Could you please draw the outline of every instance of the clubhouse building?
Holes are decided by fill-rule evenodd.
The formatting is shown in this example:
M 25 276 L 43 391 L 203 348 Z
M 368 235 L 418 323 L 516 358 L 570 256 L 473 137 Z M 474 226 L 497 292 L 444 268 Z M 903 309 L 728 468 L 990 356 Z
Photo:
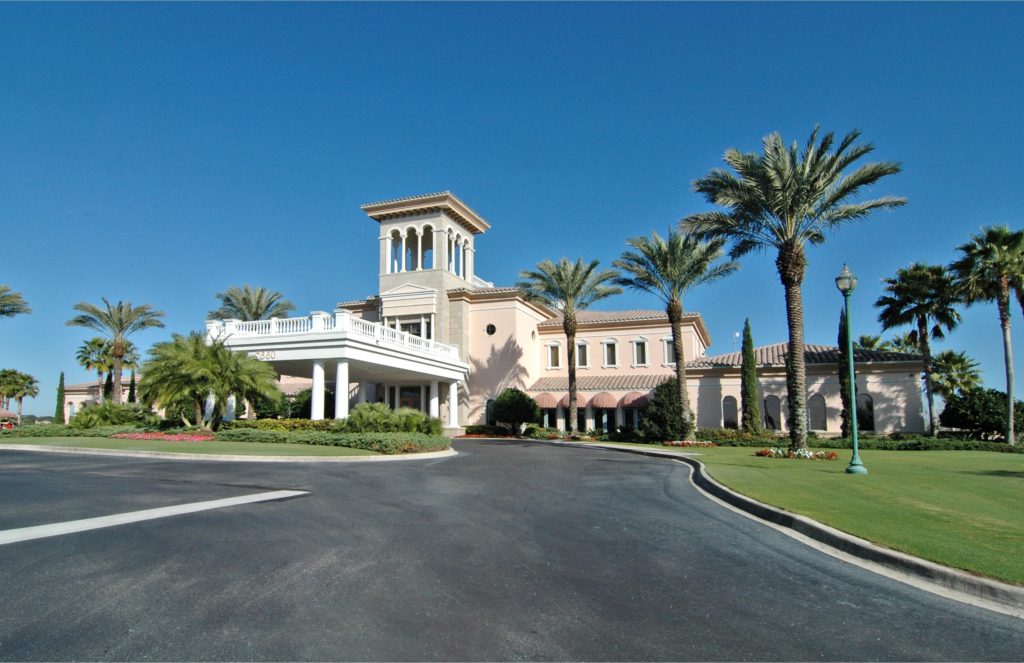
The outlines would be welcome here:
M 450 433 L 472 424 L 492 423 L 491 403 L 505 387 L 518 387 L 537 399 L 547 426 L 567 428 L 568 392 L 565 338 L 558 312 L 526 299 L 513 287 L 497 287 L 476 275 L 475 244 L 491 225 L 450 191 L 364 205 L 362 209 L 379 227 L 379 294 L 360 300 L 339 302 L 331 311 L 313 311 L 309 316 L 256 321 L 212 320 L 206 323 L 206 335 L 273 365 L 289 384 L 308 384 L 312 390 L 312 418 L 345 418 L 353 404 L 370 401 L 421 409 L 442 420 Z M 578 314 L 577 357 L 579 428 L 605 430 L 638 425 L 654 387 L 673 376 L 675 363 L 667 314 L 662 310 L 583 311 Z M 918 355 L 860 350 L 855 354 L 860 428 L 880 432 L 920 432 L 924 430 L 921 384 L 922 361 Z M 690 400 L 700 428 L 736 427 L 739 419 L 740 352 L 708 356 L 711 339 L 700 313 L 685 313 L 683 339 Z M 822 434 L 838 434 L 841 408 L 835 346 L 806 346 L 809 429 Z M 786 431 L 785 343 L 756 348 L 758 381 L 767 428 Z M 327 390 L 335 393 L 333 412 L 325 412 Z

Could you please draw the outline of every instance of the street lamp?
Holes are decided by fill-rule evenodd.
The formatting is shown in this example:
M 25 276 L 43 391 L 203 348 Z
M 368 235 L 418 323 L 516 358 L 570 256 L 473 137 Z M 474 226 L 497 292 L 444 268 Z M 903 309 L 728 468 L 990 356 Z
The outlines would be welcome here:
M 851 429 L 853 454 L 849 465 L 846 469 L 846 473 L 863 475 L 869 473 L 859 457 L 858 440 L 858 434 L 854 361 L 850 314 L 850 297 L 857 284 L 857 279 L 845 263 L 842 270 L 835 279 L 836 287 L 844 295 L 846 326 L 847 346 L 846 350 L 848 359 L 851 407 Z

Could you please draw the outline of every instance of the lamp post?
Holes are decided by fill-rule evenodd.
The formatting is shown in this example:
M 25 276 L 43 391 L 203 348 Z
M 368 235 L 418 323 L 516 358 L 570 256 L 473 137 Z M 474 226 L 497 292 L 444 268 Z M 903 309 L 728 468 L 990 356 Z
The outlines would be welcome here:
M 847 344 L 846 352 L 848 357 L 851 406 L 851 428 L 853 453 L 850 463 L 846 469 L 846 473 L 864 475 L 868 473 L 859 456 L 858 441 L 858 431 L 853 344 L 851 331 L 850 310 L 850 297 L 857 284 L 857 279 L 845 263 L 842 270 L 835 279 L 836 287 L 844 296 Z

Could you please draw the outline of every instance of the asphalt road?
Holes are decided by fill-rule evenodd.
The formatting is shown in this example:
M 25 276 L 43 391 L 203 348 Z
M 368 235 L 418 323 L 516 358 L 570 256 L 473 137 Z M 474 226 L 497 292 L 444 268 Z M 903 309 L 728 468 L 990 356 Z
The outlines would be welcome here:
M 0 546 L 0 660 L 1021 660 L 1024 656 L 1024 621 L 951 602 L 843 563 L 704 499 L 688 482 L 688 469 L 680 463 L 606 451 L 526 443 L 458 441 L 458 456 L 437 460 L 355 464 L 265 464 L 168 461 L 0 452 L 0 530 L 283 489 L 310 490 L 308 497 L 233 507 Z

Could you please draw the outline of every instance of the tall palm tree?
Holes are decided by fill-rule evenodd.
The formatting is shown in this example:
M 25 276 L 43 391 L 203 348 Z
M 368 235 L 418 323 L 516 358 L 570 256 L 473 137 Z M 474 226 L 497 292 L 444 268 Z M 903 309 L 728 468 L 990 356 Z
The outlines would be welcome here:
M 802 286 L 807 264 L 806 244 L 823 244 L 828 233 L 851 221 L 865 219 L 872 211 L 905 205 L 905 198 L 888 196 L 860 202 L 851 202 L 863 189 L 901 170 L 898 162 L 866 163 L 846 175 L 843 171 L 874 150 L 871 144 L 854 145 L 861 133 L 856 130 L 849 132 L 832 151 L 834 136 L 829 132 L 818 140 L 819 128 L 815 127 L 801 152 L 796 142 L 787 148 L 778 132 L 763 138 L 763 154 L 745 153 L 733 148 L 726 151 L 724 161 L 733 170 L 716 169 L 694 183 L 695 190 L 712 203 L 727 209 L 692 215 L 683 221 L 683 227 L 706 237 L 724 237 L 732 242 L 730 254 L 734 259 L 755 250 L 774 249 L 777 254 L 775 264 L 785 292 L 789 337 L 787 375 L 791 448 L 807 447 L 806 380 Z
M 233 286 L 222 292 L 216 293 L 215 297 L 221 301 L 221 307 L 208 313 L 208 319 L 237 319 L 247 321 L 251 321 L 267 319 L 274 317 L 286 317 L 288 312 L 295 309 L 294 303 L 284 299 L 281 293 L 261 288 L 253 288 L 247 284 L 241 287 Z
M 924 380 L 931 436 L 936 436 L 938 432 L 938 414 L 935 410 L 932 379 L 933 365 L 929 338 L 942 340 L 946 331 L 951 331 L 960 323 L 960 315 L 954 306 L 957 302 L 952 278 L 945 266 L 915 262 L 908 267 L 898 269 L 894 277 L 884 279 L 886 293 L 876 300 L 875 306 L 880 309 L 878 319 L 884 331 L 907 325 L 913 326 L 908 335 L 908 340 L 915 344 L 923 357 L 924 367 Z
M 112 369 L 112 360 L 109 341 L 100 337 L 95 337 L 83 343 L 76 353 L 76 361 L 87 370 L 95 370 L 97 374 L 98 396 L 98 401 L 102 401 L 104 392 L 104 373 Z
M 31 313 L 31 309 L 20 293 L 12 291 L 10 287 L 5 285 L 0 285 L 0 317 L 12 317 L 19 314 L 26 314 Z
M 691 436 L 694 428 L 687 390 L 682 328 L 683 309 L 682 300 L 687 291 L 700 285 L 713 282 L 734 272 L 739 266 L 735 261 L 717 262 L 723 257 L 725 240 L 721 238 L 703 241 L 693 235 L 670 229 L 666 240 L 653 231 L 650 238 L 641 236 L 628 239 L 627 244 L 631 247 L 612 263 L 622 274 L 614 280 L 617 285 L 647 292 L 660 299 L 665 305 L 672 331 L 673 346 L 676 358 L 675 370 L 686 435 Z
M 22 420 L 23 400 L 27 397 L 33 398 L 39 395 L 38 380 L 31 375 L 23 373 L 18 373 L 18 377 L 12 395 L 16 400 L 18 404 L 17 414 L 18 416 L 18 424 L 20 427 Z
M 13 369 L 0 369 L 0 408 L 9 409 L 10 400 L 17 388 L 19 379 L 19 372 Z
M 972 235 L 971 241 L 957 248 L 963 255 L 951 265 L 963 301 L 969 306 L 982 302 L 994 301 L 997 307 L 1003 339 L 1007 402 L 1006 407 L 1006 439 L 1009 444 L 1015 444 L 1014 425 L 1014 398 L 1013 389 L 1014 375 L 1010 315 L 1010 293 L 1013 282 L 1019 273 L 1021 258 L 1024 253 L 1024 233 L 1010 230 L 1007 226 L 982 227 L 980 234 Z
M 982 383 L 979 364 L 963 352 L 948 350 L 938 353 L 933 359 L 933 390 L 944 399 L 948 399 L 955 394 L 960 394 L 981 387 Z
M 143 364 L 143 377 L 138 388 L 144 401 L 169 406 L 176 404 L 187 404 L 193 409 L 195 426 L 203 422 L 204 405 L 208 396 L 213 395 L 214 407 L 211 425 L 215 430 L 223 419 L 229 396 L 235 395 L 244 399 L 278 400 L 281 395 L 276 383 L 277 375 L 270 365 L 229 349 L 219 340 L 207 346 L 204 335 L 194 332 L 187 336 L 173 335 L 172 340 L 155 344 L 150 351 L 150 359 Z
M 146 304 L 135 307 L 129 302 L 119 301 L 116 305 L 112 304 L 105 298 L 101 298 L 103 307 L 83 302 L 74 305 L 74 309 L 81 313 L 65 323 L 71 326 L 87 327 L 107 334 L 111 344 L 112 367 L 114 387 L 113 398 L 115 403 L 122 403 L 121 377 L 123 360 L 127 351 L 127 336 L 147 328 L 164 326 L 160 318 L 164 316 L 163 312 L 154 310 L 150 305 Z
M 525 280 L 516 284 L 524 298 L 542 303 L 561 313 L 564 332 L 567 340 L 567 350 L 570 432 L 578 432 L 578 419 L 575 336 L 577 332 L 577 313 L 588 308 L 598 301 L 622 292 L 620 287 L 609 285 L 618 275 L 615 270 L 596 271 L 600 261 L 594 260 L 586 265 L 581 257 L 574 263 L 563 257 L 557 264 L 547 259 L 537 265 L 536 269 L 522 271 L 519 277 Z

